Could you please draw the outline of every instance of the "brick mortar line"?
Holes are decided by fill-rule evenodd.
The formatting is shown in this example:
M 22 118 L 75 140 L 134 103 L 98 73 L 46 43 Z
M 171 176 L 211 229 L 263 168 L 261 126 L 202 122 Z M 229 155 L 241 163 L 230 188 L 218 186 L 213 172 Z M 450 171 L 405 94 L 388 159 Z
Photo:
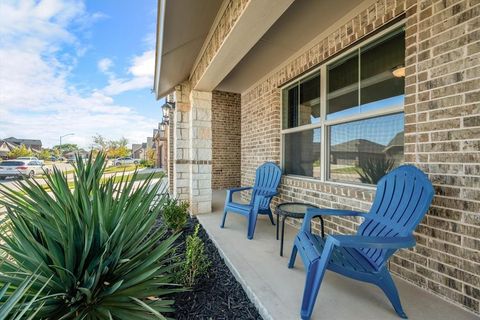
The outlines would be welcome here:
M 474 311 L 463 304 L 459 302 L 437 292 L 426 287 L 421 286 L 415 282 L 414 282 L 408 278 L 403 276 L 403 275 L 396 273 L 394 274 L 403 280 L 413 284 L 417 287 L 428 293 L 432 295 L 440 298 L 471 313 L 476 316 L 478 316 L 478 314 Z M 414 274 L 417 275 L 417 273 L 413 271 L 407 269 L 401 266 L 398 266 L 398 264 L 394 264 L 397 266 L 402 269 Z M 432 280 L 428 279 L 428 280 L 441 286 L 448 289 L 453 290 Z M 462 296 L 465 296 L 465 293 L 461 293 Z M 478 301 L 476 299 L 472 298 L 472 300 Z M 459 291 L 454 291 L 457 292 Z
M 455 200 L 459 199 L 459 197 L 455 197 L 442 195 L 436 195 L 435 197 L 439 198 L 443 198 L 448 199 Z M 466 200 L 465 201 L 477 203 L 480 203 L 480 200 L 468 199 Z M 445 185 L 440 185 L 443 186 Z M 463 201 L 463 198 L 462 199 Z
M 453 72 L 429 78 L 428 79 L 421 82 L 416 83 L 419 84 L 423 84 L 429 81 L 436 80 L 438 80 L 445 77 L 454 75 L 460 72 L 467 71 L 477 68 L 478 68 L 478 64 L 474 66 L 465 68 Z M 451 60 L 449 61 L 444 63 L 438 64 L 435 65 L 435 68 L 450 64 L 452 64 L 458 61 L 459 60 Z M 465 53 L 466 55 L 460 58 L 460 59 L 464 60 L 471 57 L 476 57 L 477 53 L 471 56 L 470 57 L 466 51 Z M 422 61 L 423 62 L 429 61 L 439 57 L 440 56 L 434 56 L 436 57 L 432 58 Z M 463 81 L 467 81 L 472 80 L 472 79 L 463 79 L 460 81 L 454 83 L 459 83 Z M 427 72 L 428 75 L 431 72 L 429 68 L 428 70 L 422 71 L 419 73 Z M 431 89 L 441 88 L 439 87 L 435 87 Z M 423 91 L 419 91 L 422 92 L 427 91 L 429 90 L 425 90 Z M 475 42 L 470 44 L 471 45 L 475 44 Z M 478 78 L 473 78 L 473 79 L 477 79 Z M 432 100 L 435 101 L 436 99 Z
M 420 266 L 425 269 L 426 269 L 435 273 L 439 273 L 439 272 L 445 277 L 449 279 L 453 280 L 462 284 L 462 290 L 460 291 L 454 288 L 446 286 L 434 279 L 430 278 L 426 276 L 422 276 L 427 280 L 425 281 L 430 281 L 443 286 L 451 290 L 461 294 L 464 295 L 466 294 L 463 289 L 463 285 L 467 284 L 468 285 L 474 287 L 470 284 L 462 280 L 448 275 L 439 271 L 422 265 L 418 263 L 413 263 L 412 261 L 412 264 L 414 264 L 414 267 Z M 397 263 L 396 264 L 393 260 L 390 262 L 396 266 L 414 273 L 417 274 L 416 272 L 401 265 Z M 471 295 L 466 296 L 470 297 L 475 300 L 480 300 Z
M 416 94 L 421 93 L 429 92 L 453 86 L 459 84 L 457 85 L 463 84 L 466 82 L 478 81 L 480 77 L 474 77 L 476 78 L 464 79 L 463 79 L 459 81 L 448 84 L 443 85 L 422 90 L 418 89 Z M 445 97 L 449 97 L 454 95 L 458 95 L 465 94 L 473 92 L 478 92 L 479 88 L 478 87 L 476 88 L 468 91 L 464 91 L 458 92 L 454 94 L 445 96 L 439 96 L 438 99 L 444 99 Z M 437 80 L 439 78 L 433 78 L 435 79 L 426 80 L 422 82 L 418 83 L 418 85 L 421 85 L 428 82 L 433 80 Z M 477 65 L 473 67 L 468 69 L 461 69 L 461 70 L 454 73 L 452 74 L 458 73 L 462 71 L 466 71 L 473 68 L 477 68 L 479 66 Z M 446 77 L 446 75 L 442 75 L 441 77 Z M 433 101 L 437 99 L 435 98 L 434 97 Z
M 424 39 L 420 42 L 415 42 L 419 45 L 426 41 L 434 39 L 434 38 L 443 36 L 445 33 L 449 32 L 454 29 L 463 25 L 468 35 L 469 32 L 473 32 L 478 29 L 475 29 L 468 31 L 467 26 L 468 28 L 468 23 L 471 19 L 468 19 L 459 24 L 456 24 L 452 27 L 447 28 L 449 29 L 444 30 L 440 33 L 432 35 L 429 37 Z M 466 7 L 466 9 L 453 15 L 449 16 L 446 20 L 443 19 L 431 25 L 423 30 L 424 31 L 432 30 L 441 25 L 445 24 L 445 21 L 450 20 L 456 20 L 455 18 L 462 15 L 467 12 L 475 8 L 480 5 L 476 4 L 478 5 Z M 427 20 L 417 21 L 416 25 L 420 28 L 420 24 L 424 23 Z M 449 8 L 447 8 L 437 13 L 431 13 L 434 14 L 439 14 L 443 11 L 445 11 Z M 433 47 L 420 52 L 422 52 L 436 48 Z M 450 39 L 448 41 L 462 37 L 460 36 L 456 38 Z M 412 47 L 415 43 L 411 45 Z M 457 28 L 460 29 L 462 28 Z

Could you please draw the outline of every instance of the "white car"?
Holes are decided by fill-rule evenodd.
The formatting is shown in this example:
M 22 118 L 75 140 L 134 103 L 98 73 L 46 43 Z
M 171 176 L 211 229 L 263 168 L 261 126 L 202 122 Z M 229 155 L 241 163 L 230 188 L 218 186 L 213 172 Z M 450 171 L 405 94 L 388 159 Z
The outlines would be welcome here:
M 44 163 L 43 160 L 40 160 L 36 157 L 19 157 L 14 160 L 30 161 L 39 161 L 43 164 Z
M 133 164 L 137 165 L 141 162 L 140 161 L 139 159 L 135 159 L 130 157 L 125 157 L 121 158 L 118 158 L 113 161 L 113 164 L 116 166 Z
M 44 173 L 43 167 L 44 167 L 42 163 L 38 160 L 22 160 L 17 159 L 13 160 L 7 160 L 0 162 L 0 180 L 3 180 L 9 177 L 33 178 L 36 174 Z

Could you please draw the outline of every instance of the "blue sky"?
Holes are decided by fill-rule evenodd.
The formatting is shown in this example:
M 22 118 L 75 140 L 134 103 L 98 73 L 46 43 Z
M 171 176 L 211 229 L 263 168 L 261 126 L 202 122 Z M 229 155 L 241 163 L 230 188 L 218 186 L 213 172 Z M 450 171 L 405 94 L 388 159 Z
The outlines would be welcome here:
M 161 119 L 161 103 L 156 101 L 150 91 L 153 84 L 156 12 L 157 4 L 155 0 L 116 1 L 112 0 L 41 0 L 1 0 L 0 5 L 1 18 L 0 23 L 0 139 L 10 136 L 41 139 L 46 146 L 57 144 L 59 135 L 72 132 L 76 134 L 67 138 L 65 142 L 77 143 L 83 147 L 90 146 L 92 136 L 98 133 L 114 140 L 124 135 L 132 143 L 139 143 L 146 139 Z

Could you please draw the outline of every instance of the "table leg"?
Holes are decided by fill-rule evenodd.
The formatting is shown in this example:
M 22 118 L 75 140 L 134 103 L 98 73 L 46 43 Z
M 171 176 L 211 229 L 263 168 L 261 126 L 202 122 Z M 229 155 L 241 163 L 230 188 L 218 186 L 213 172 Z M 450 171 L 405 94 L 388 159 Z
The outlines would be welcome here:
M 279 240 L 279 214 L 277 214 L 276 221 L 276 240 Z
M 284 233 L 285 221 L 286 217 L 283 217 L 282 220 L 282 228 L 281 239 L 280 256 L 283 256 L 283 252 L 284 238 Z
M 323 239 L 325 237 L 324 228 L 324 222 L 323 217 L 320 216 L 321 226 L 321 235 Z

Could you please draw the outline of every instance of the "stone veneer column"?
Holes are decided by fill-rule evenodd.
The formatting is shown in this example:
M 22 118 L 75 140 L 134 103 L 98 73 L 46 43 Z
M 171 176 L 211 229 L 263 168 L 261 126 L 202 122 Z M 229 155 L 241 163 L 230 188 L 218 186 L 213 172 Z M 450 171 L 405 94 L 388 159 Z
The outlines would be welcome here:
M 190 141 L 189 148 L 190 158 L 190 208 L 192 214 L 206 213 L 211 212 L 212 198 L 212 186 L 211 182 L 212 178 L 212 92 L 192 91 L 190 94 L 190 99 L 191 109 L 189 121 L 189 131 Z
M 189 200 L 190 192 L 190 142 L 190 129 L 189 131 L 190 123 L 191 110 L 189 98 L 190 87 L 187 83 L 183 83 L 175 88 L 175 95 L 176 105 L 175 110 L 171 113 L 173 116 L 170 120 L 173 125 L 173 162 L 172 160 L 173 168 L 172 172 L 173 176 L 171 190 L 175 198 L 182 200 Z

